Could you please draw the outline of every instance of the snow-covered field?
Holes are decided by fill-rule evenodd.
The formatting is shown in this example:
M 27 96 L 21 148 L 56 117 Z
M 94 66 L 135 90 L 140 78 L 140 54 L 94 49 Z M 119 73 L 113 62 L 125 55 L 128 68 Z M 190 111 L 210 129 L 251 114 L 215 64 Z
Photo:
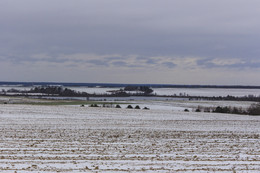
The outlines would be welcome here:
M 97 172 L 214 172 L 260 172 L 260 116 L 254 116 L 208 113 L 185 112 L 176 110 L 166 109 L 136 110 L 109 108 L 94 108 L 74 106 L 43 106 L 0 104 L 0 172 Z
M 210 97 L 215 96 L 227 96 L 227 95 L 240 97 L 245 96 L 251 95 L 256 96 L 260 96 L 260 89 L 230 89 L 224 88 L 226 89 L 216 88 L 155 88 L 154 91 L 157 95 L 173 95 L 175 94 L 179 96 L 180 95 L 200 96 L 206 96 Z

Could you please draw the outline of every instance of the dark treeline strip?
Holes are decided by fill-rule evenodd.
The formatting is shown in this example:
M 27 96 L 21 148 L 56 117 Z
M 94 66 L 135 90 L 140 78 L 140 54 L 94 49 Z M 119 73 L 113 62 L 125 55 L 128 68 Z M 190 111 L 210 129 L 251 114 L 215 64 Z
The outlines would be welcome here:
M 194 111 L 198 112 L 202 112 L 202 111 L 206 112 L 219 113 L 233 114 L 250 115 L 260 115 L 260 103 L 253 103 L 252 105 L 247 108 L 237 107 L 225 106 L 209 107 L 204 107 L 198 106 L 198 108 Z
M 115 90 L 114 92 L 102 94 L 92 94 L 85 92 L 81 92 L 59 86 L 38 86 L 40 87 L 35 87 L 27 91 L 28 90 L 24 90 L 12 89 L 6 91 L 2 91 L 2 94 L 0 95 L 6 95 L 6 93 L 16 93 L 18 94 L 13 94 L 13 96 L 20 96 L 24 95 L 25 96 L 30 94 L 31 93 L 36 93 L 35 97 L 36 96 L 42 96 L 41 94 L 47 95 L 50 96 L 55 96 L 74 97 L 119 97 L 138 96 L 149 96 L 153 91 L 150 87 L 142 86 L 143 87 L 138 87 L 130 91 L 136 91 L 136 93 L 128 93 L 129 90 L 123 90 L 125 89 L 119 90 Z
M 233 96 L 229 96 L 229 95 L 227 96 L 221 96 L 217 97 L 215 96 L 211 97 L 195 96 L 188 96 L 186 97 L 190 99 L 191 100 L 204 100 L 219 101 L 249 101 L 260 102 L 260 96 L 254 96 L 252 95 L 239 97 Z

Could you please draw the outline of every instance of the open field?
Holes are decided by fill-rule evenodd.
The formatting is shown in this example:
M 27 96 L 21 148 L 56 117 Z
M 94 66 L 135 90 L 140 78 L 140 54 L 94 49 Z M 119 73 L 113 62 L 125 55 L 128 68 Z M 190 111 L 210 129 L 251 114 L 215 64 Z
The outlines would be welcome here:
M 53 106 L 0 104 L 0 172 L 106 172 L 190 172 L 194 171 L 205 172 L 260 172 L 260 116 L 233 115 L 206 113 L 199 113 L 157 109 L 153 110 L 133 110 L 109 108 L 94 108 L 74 106 Z

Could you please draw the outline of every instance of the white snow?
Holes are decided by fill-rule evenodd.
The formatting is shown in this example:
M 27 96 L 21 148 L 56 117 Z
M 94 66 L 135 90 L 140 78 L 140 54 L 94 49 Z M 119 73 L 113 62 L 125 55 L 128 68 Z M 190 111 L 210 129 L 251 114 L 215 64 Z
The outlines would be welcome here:
M 154 88 L 154 93 L 156 93 L 158 95 L 172 95 L 176 94 L 178 97 L 181 93 L 181 95 L 200 96 L 210 96 L 208 97 L 214 96 L 218 97 L 219 96 L 228 96 L 226 95 L 235 96 L 239 96 L 239 97 L 251 95 L 256 96 L 260 96 L 260 89 L 224 89 L 218 88 L 220 89 L 214 88 Z
M 253 116 L 225 114 L 184 112 L 179 110 L 165 109 L 165 102 L 142 102 L 150 106 L 162 105 L 156 109 L 146 110 L 136 110 L 109 108 L 96 108 L 69 106 L 43 106 L 0 104 L 0 172 L 96 172 L 202 172 L 260 172 L 260 116 Z M 167 102 L 168 106 L 175 103 Z

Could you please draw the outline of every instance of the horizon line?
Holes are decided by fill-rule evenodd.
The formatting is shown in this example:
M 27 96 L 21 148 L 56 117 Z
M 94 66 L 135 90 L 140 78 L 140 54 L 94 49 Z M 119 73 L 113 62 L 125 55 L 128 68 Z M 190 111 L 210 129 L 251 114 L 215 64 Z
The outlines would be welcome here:
M 4 84 L 8 85 L 13 84 L 17 85 L 22 84 L 20 85 L 26 84 L 35 85 L 33 84 L 39 85 L 46 84 L 44 85 L 53 84 L 57 84 L 55 85 L 62 84 L 60 85 L 64 84 L 68 86 L 73 86 L 73 84 L 76 84 L 78 86 L 83 85 L 87 86 L 88 85 L 94 85 L 98 86 L 99 85 L 104 86 L 108 85 L 121 86 L 133 85 L 142 86 L 140 85 L 150 86 L 173 87 L 203 87 L 205 88 L 210 87 L 208 88 L 214 87 L 219 88 L 223 87 L 228 88 L 259 88 L 260 90 L 260 86 L 258 85 L 227 85 L 219 84 L 221 85 L 205 84 L 161 84 L 143 83 L 134 83 L 136 84 L 130 83 L 108 83 L 90 82 L 30 82 L 12 81 L 0 81 L 0 85 L 4 85 Z

